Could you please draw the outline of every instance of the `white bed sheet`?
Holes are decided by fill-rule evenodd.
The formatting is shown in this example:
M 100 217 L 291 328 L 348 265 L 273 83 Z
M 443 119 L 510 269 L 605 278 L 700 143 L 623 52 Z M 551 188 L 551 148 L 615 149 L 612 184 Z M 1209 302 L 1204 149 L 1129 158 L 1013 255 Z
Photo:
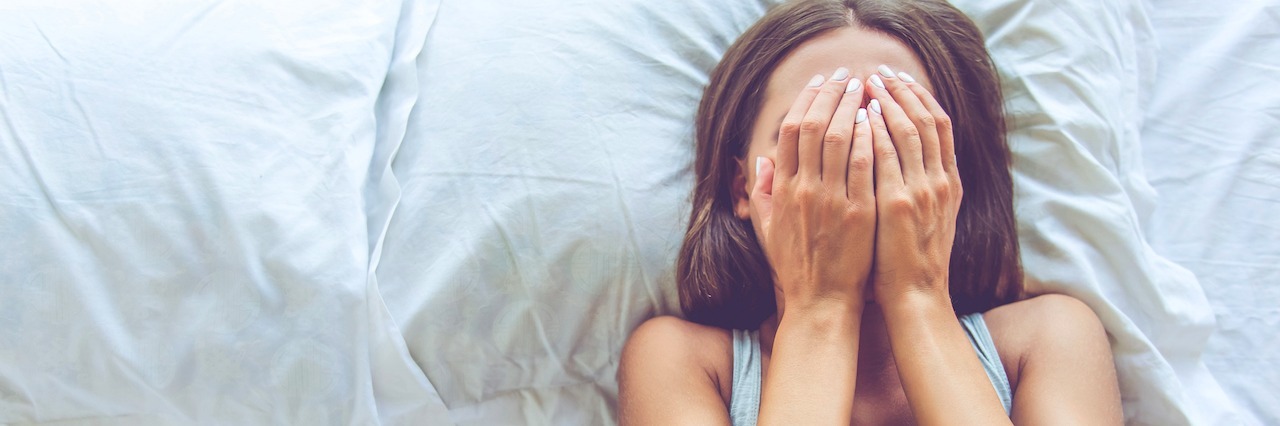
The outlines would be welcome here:
M 437 2 L 160 0 L 50 1 L 0 1 L 0 424 L 420 424 L 425 421 L 447 422 L 440 399 L 408 354 L 399 330 L 382 302 L 373 273 L 380 238 L 396 198 L 382 173 L 402 136 L 417 92 L 416 60 Z
M 523 2 L 189 1 L 132 0 L 121 2 L 0 2 L 0 297 L 0 424 L 39 421 L 100 424 L 173 423 L 601 424 L 613 421 L 616 358 L 627 333 L 645 317 L 677 311 L 671 272 L 688 211 L 691 118 L 707 73 L 730 42 L 776 0 L 658 2 L 634 0 L 534 0 Z M 1239 0 L 1229 7 L 1195 1 L 1109 1 L 957 0 L 989 33 L 1009 96 L 1020 224 L 1032 288 L 1074 294 L 1099 312 L 1113 339 L 1130 424 L 1276 424 L 1280 261 L 1280 135 L 1280 55 L 1277 0 Z M 1158 251 L 1191 268 L 1201 281 L 1160 257 Z
M 381 289 L 415 359 L 437 387 L 453 421 L 462 424 L 600 424 L 614 421 L 616 359 L 629 330 L 651 315 L 678 312 L 671 271 L 687 218 L 692 156 L 691 120 L 709 71 L 732 40 L 759 17 L 773 0 L 658 2 L 635 0 L 536 0 L 517 3 L 444 1 L 419 63 L 422 89 L 392 175 L 402 190 L 377 273 Z M 1146 242 L 1140 222 L 1157 202 L 1143 170 L 1139 133 L 1156 63 L 1154 35 L 1141 1 L 966 0 L 957 2 L 989 33 L 991 50 L 1001 68 L 1010 112 L 1018 215 L 1026 269 L 1033 291 L 1063 292 L 1081 298 L 1099 314 L 1112 337 L 1128 423 L 1145 425 L 1228 424 L 1239 422 L 1234 409 L 1199 358 L 1215 321 L 1193 274 L 1157 255 Z
M 1148 176 L 1161 197 L 1144 225 L 1154 248 L 1196 273 L 1217 317 L 1218 327 L 1209 342 L 1203 359 L 1243 416 L 1243 424 L 1280 425 L 1280 0 L 1237 0 L 1221 2 L 1186 0 L 1150 0 L 1147 5 L 1159 44 L 1158 65 L 1142 131 L 1143 152 Z

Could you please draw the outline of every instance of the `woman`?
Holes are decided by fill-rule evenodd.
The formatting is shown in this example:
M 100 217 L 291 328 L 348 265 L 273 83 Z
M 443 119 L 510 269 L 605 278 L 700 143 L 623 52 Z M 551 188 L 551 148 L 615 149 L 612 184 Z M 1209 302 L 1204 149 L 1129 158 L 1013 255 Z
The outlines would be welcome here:
M 625 347 L 619 372 L 621 421 L 625 424 L 978 424 L 1119 424 L 1122 417 L 1117 384 L 1106 334 L 1092 310 L 1068 296 L 1048 295 L 1023 300 L 1007 148 L 997 75 L 978 30 L 967 17 L 941 0 L 813 0 L 789 3 L 772 10 L 733 45 L 713 73 L 698 112 L 696 174 L 692 218 L 678 262 L 678 286 L 687 321 L 671 317 L 652 318 L 636 330 Z

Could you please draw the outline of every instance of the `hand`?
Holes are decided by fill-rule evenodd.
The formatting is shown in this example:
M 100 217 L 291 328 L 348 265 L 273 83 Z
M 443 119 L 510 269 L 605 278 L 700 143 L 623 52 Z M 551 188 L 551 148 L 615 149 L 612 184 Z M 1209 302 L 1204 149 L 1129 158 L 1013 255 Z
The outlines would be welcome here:
M 854 123 L 863 97 L 863 85 L 857 80 L 849 79 L 847 70 L 838 70 L 833 76 L 842 78 L 824 80 L 820 74 L 800 94 L 780 125 L 777 149 L 777 165 L 764 156 L 757 159 L 757 179 L 750 198 L 758 220 L 757 227 L 761 242 L 783 296 L 784 306 L 804 307 L 832 301 L 860 311 L 865 303 L 864 288 L 869 277 L 875 236 L 876 209 L 873 191 L 873 162 L 871 129 L 868 122 Z
M 873 100 L 869 106 L 875 156 L 876 196 L 878 216 L 874 272 L 874 288 L 876 301 L 883 304 L 902 296 L 922 292 L 949 299 L 949 264 L 958 213 L 963 191 L 956 166 L 952 131 L 950 119 L 933 97 L 908 75 L 899 74 L 899 78 L 873 76 L 866 84 Z

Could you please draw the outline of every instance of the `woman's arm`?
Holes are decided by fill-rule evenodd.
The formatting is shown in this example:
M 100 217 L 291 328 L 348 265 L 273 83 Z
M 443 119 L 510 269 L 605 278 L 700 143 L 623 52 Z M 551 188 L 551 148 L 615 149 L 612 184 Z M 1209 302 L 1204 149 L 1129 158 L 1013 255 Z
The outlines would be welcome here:
M 758 425 L 846 425 L 850 423 L 856 379 L 856 365 L 861 314 L 861 309 L 832 304 L 827 306 L 814 306 L 807 309 L 791 309 L 780 320 L 774 342 L 767 377 L 763 384 Z
M 1078 300 L 1063 295 L 1045 295 L 996 309 L 986 315 L 994 337 L 998 338 L 1002 357 L 1008 357 L 1014 368 L 1007 368 L 1014 383 L 1012 421 L 1016 424 L 1052 425 L 1121 425 L 1123 416 L 1114 366 L 1105 331 L 1092 311 Z M 1006 423 L 1004 412 L 970 344 L 945 299 L 919 297 L 915 301 L 899 300 L 883 307 L 900 374 L 915 413 L 921 424 L 932 424 L 924 418 L 939 419 L 948 424 L 979 424 Z
M 722 377 L 718 371 L 732 372 L 727 363 L 716 369 L 716 356 L 731 351 L 726 331 L 690 323 L 674 317 L 664 316 L 648 320 L 632 333 L 623 351 L 618 372 L 619 396 L 619 420 L 621 425 L 726 425 L 730 423 L 724 400 L 721 395 L 721 385 L 727 387 L 733 376 Z
M 873 76 L 869 88 L 873 101 L 871 119 L 876 160 L 876 198 L 878 214 L 874 285 L 876 301 L 882 308 L 900 380 L 917 422 L 923 425 L 962 424 L 1011 424 L 975 353 L 956 318 L 950 301 L 948 277 L 951 251 L 962 192 L 956 164 L 949 118 L 930 94 L 905 73 L 897 78 L 882 64 L 880 76 Z
M 954 151 L 949 118 L 929 93 L 907 76 L 892 79 L 887 71 L 871 90 L 884 114 L 872 117 L 877 163 L 877 202 L 880 208 L 874 282 L 877 303 L 881 303 L 900 379 L 919 424 L 1010 424 L 976 355 L 954 315 L 949 296 L 947 274 L 956 216 L 963 191 L 955 168 Z M 1120 424 L 1121 418 L 1118 389 L 1105 334 L 1092 311 L 1076 300 L 1061 296 L 1044 296 L 991 311 L 1001 341 L 1002 355 L 1016 359 L 1013 419 L 1022 424 Z M 900 158 L 896 168 L 884 157 Z
M 862 84 L 850 78 L 848 70 L 840 68 L 827 81 L 817 75 L 801 93 L 781 124 L 777 148 L 777 166 L 763 157 L 757 160 L 757 176 L 750 200 L 760 224 L 762 245 L 770 261 L 780 293 L 779 325 L 774 338 L 768 371 L 763 384 L 758 424 L 848 425 L 852 415 L 860 326 L 874 243 L 875 215 L 872 170 L 871 134 L 865 111 L 858 111 L 863 97 Z
M 1119 425 L 1124 421 L 1114 362 L 1105 330 L 1093 311 L 1081 301 L 1068 296 L 1049 294 L 997 308 L 984 315 L 1003 357 L 1008 354 L 1005 364 L 1014 385 L 1012 420 L 1019 424 L 1051 424 L 1072 425 L 1078 424 Z
M 991 383 L 956 317 L 948 297 L 923 294 L 907 294 L 881 304 L 901 382 L 917 421 L 920 425 L 980 424 L 984 425 L 1011 424 Z

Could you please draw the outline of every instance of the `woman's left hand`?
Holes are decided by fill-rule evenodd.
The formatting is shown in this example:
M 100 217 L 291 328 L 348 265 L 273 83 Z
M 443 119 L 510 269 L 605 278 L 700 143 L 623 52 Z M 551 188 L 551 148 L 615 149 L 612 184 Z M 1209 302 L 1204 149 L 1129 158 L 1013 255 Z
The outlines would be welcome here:
M 957 170 L 950 118 L 927 90 L 908 75 L 900 72 L 896 78 L 873 75 L 866 84 L 873 99 L 868 107 L 873 137 L 875 176 L 875 195 L 878 213 L 873 280 L 876 301 L 883 305 L 913 294 L 940 296 L 947 301 L 949 265 L 958 212 L 962 196 L 962 187 Z M 883 65 L 884 74 L 893 75 Z

